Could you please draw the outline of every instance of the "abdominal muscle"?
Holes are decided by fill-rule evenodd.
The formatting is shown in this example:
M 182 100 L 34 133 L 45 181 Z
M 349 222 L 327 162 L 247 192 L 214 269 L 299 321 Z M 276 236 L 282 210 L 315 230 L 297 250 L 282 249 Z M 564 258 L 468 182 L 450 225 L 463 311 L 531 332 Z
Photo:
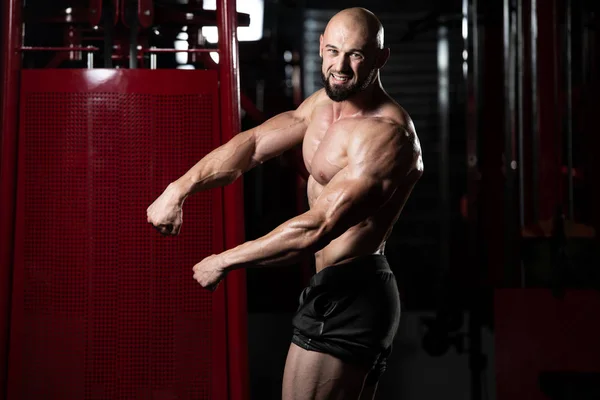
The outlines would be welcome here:
M 356 257 L 373 254 L 383 254 L 385 243 L 403 205 L 399 203 L 401 193 L 396 193 L 385 206 L 372 216 L 360 223 L 350 228 L 340 236 L 329 243 L 326 247 L 315 253 L 316 273 L 329 266 L 346 262 Z M 309 206 L 317 198 L 323 189 L 323 185 L 320 184 L 310 175 L 307 185 L 307 191 Z

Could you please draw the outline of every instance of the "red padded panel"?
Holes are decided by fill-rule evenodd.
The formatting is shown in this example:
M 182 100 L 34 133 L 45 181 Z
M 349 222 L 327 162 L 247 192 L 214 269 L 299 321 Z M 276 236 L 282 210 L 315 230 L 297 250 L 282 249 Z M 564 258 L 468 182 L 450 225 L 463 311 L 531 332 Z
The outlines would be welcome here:
M 163 238 L 147 224 L 145 210 L 171 180 L 176 179 L 219 143 L 217 75 L 214 71 L 83 70 L 32 70 L 23 72 L 18 189 L 17 239 L 9 393 L 13 399 L 217 399 L 226 397 L 226 358 L 225 301 L 222 289 L 213 294 L 202 289 L 193 279 L 192 266 L 206 256 L 223 250 L 221 190 L 215 190 L 194 196 L 185 202 L 182 233 L 176 238 Z

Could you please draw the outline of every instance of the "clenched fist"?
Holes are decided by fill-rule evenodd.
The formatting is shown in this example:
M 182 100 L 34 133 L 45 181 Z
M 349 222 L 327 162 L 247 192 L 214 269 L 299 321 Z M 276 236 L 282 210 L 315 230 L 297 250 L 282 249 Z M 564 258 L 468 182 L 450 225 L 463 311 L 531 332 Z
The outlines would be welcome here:
M 171 183 L 164 191 L 147 209 L 147 221 L 151 224 L 163 235 L 178 235 L 182 224 L 182 207 L 184 198 L 182 196 L 176 184 Z
M 211 255 L 200 262 L 193 267 L 194 274 L 194 278 L 205 288 L 212 291 L 216 290 L 220 282 L 224 278 L 226 274 L 222 257 L 219 255 Z

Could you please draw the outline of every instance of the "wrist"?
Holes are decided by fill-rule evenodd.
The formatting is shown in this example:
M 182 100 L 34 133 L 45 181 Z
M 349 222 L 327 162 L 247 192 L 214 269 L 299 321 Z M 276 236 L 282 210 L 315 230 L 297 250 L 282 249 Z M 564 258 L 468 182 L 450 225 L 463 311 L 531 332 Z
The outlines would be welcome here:
M 185 179 L 181 178 L 169 184 L 169 190 L 172 191 L 173 196 L 180 206 L 181 206 L 191 191 L 191 185 L 186 183 Z
M 236 264 L 235 260 L 236 256 L 235 254 L 237 247 L 233 248 L 223 252 L 218 255 L 219 259 L 219 264 L 221 271 L 226 273 L 236 269 Z

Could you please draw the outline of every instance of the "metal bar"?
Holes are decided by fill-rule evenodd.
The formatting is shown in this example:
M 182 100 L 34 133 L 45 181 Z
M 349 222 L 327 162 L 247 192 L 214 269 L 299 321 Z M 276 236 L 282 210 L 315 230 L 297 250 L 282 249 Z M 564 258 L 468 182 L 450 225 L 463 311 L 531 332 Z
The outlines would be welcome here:
M 129 24 L 127 20 L 126 5 L 126 0 L 117 0 L 117 5 L 120 9 L 119 11 L 121 23 L 127 28 L 129 29 L 130 28 Z
M 109 2 L 112 2 L 112 6 L 114 7 L 113 20 L 113 26 L 116 26 L 120 18 L 120 11 L 121 9 L 120 0 L 109 0 Z
M 449 159 L 449 53 L 448 29 L 443 23 L 438 27 L 437 36 L 438 91 L 439 144 L 440 152 L 439 156 L 440 168 L 439 194 L 440 196 L 440 214 L 441 218 L 440 229 L 440 254 L 441 282 L 444 282 L 449 270 L 450 248 L 450 224 Z
M 517 165 L 518 171 L 518 185 L 519 191 L 518 195 L 519 203 L 519 227 L 523 228 L 525 224 L 525 178 L 524 174 L 525 170 L 524 145 L 524 107 L 523 103 L 524 59 L 523 15 L 523 0 L 517 0 L 517 21 L 516 25 L 517 33 L 517 97 L 516 101 L 518 122 L 517 135 L 518 145 L 517 143 L 518 159 Z
M 539 149 L 540 145 L 539 138 L 539 110 L 538 87 L 538 74 L 537 55 L 538 31 L 537 8 L 537 0 L 531 0 L 530 33 L 531 69 L 531 111 L 532 159 L 532 168 L 531 172 L 532 176 L 531 183 L 532 215 L 533 223 L 539 220 L 539 157 Z
M 137 16 L 140 26 L 144 28 L 148 28 L 152 25 L 153 21 L 154 9 L 153 0 L 138 0 L 137 12 Z
M 10 323 L 12 292 L 12 284 L 14 253 L 14 239 L 16 196 L 18 123 L 18 106 L 19 84 L 21 65 L 21 52 L 17 49 L 21 46 L 22 20 L 22 3 L 18 0 L 7 0 L 2 2 L 3 8 L 2 49 L 2 111 L 1 115 L 2 125 L 0 149 L 1 153 L 0 158 L 0 398 L 5 398 L 8 390 L 8 375 L 10 340 Z
M 478 0 L 472 0 L 471 17 L 472 15 L 472 49 L 471 54 L 472 64 L 472 79 L 475 110 L 473 125 L 475 144 L 474 142 L 472 152 L 475 156 L 476 167 L 479 161 L 478 142 L 477 143 L 479 129 L 481 106 L 480 78 L 481 80 L 480 69 L 479 34 Z
M 480 179 L 481 175 L 480 160 L 480 135 L 479 131 L 481 124 L 481 97 L 480 86 L 481 72 L 479 40 L 479 21 L 478 0 L 471 0 L 471 6 L 469 12 L 471 23 L 470 37 L 471 41 L 470 66 L 469 93 L 470 99 L 467 104 L 472 104 L 467 108 L 469 125 L 467 132 L 467 164 L 468 180 L 467 184 L 468 196 L 468 202 L 467 206 L 469 229 L 469 258 L 472 269 L 473 282 L 476 287 L 488 278 L 488 268 L 481 268 L 482 259 L 479 251 L 481 239 L 480 220 L 478 213 L 480 205 Z M 480 393 L 477 389 L 473 388 L 472 393 Z
M 478 77 L 479 79 L 477 23 L 477 7 L 476 0 L 470 0 L 471 4 L 469 6 L 469 0 L 463 0 L 463 19 L 467 18 L 467 31 L 463 33 L 463 54 L 466 56 L 463 62 L 467 63 L 466 74 L 464 77 L 464 81 L 466 89 L 466 126 L 467 144 L 468 204 L 467 215 L 469 220 L 472 224 L 471 227 L 475 228 L 476 211 L 473 206 L 476 204 L 476 186 L 478 167 L 477 136 L 478 130 L 479 108 Z M 472 249 L 476 248 L 475 243 L 472 243 Z
M 238 57 L 237 23 L 236 0 L 222 0 L 217 3 L 217 13 L 220 55 L 219 68 L 222 142 L 226 142 L 240 131 L 240 91 Z M 228 349 L 229 400 L 249 400 L 249 386 L 247 335 L 246 282 L 246 271 L 241 269 L 228 274 L 225 285 L 227 299 Z M 224 240 L 226 248 L 230 248 L 240 244 L 244 241 L 243 189 L 242 180 L 238 179 L 235 183 L 223 188 L 224 217 L 225 235 Z
M 463 76 L 466 89 L 466 111 L 467 159 L 467 189 L 468 193 L 467 220 L 469 224 L 468 247 L 468 260 L 473 265 L 478 265 L 477 254 L 477 213 L 474 207 L 476 203 L 478 161 L 477 150 L 478 102 L 477 83 L 478 74 L 477 55 L 478 51 L 477 32 L 478 17 L 477 12 L 477 0 L 463 0 L 462 7 L 463 29 Z M 477 317 L 478 311 L 477 302 L 471 301 L 473 306 L 469 315 L 469 332 L 470 344 L 469 359 L 470 381 L 470 400 L 481 400 L 483 395 L 482 376 L 482 368 L 478 360 L 481 350 L 481 324 Z M 480 283 L 478 274 L 473 273 L 475 278 L 473 287 L 477 287 Z M 478 271 L 477 267 L 472 271 Z
M 90 46 L 86 47 L 35 47 L 23 46 L 16 49 L 22 52 L 45 51 L 63 52 L 80 51 L 99 51 L 99 48 Z
M 145 48 L 138 51 L 141 53 L 212 53 L 214 52 L 219 53 L 220 49 L 191 49 L 181 50 L 177 49 L 157 48 Z
M 154 70 L 157 69 L 157 55 L 155 54 L 150 54 L 150 69 Z M 154 49 L 155 48 L 151 47 L 150 50 Z
M 568 191 L 568 214 L 569 220 L 574 221 L 574 193 L 573 170 L 573 115 L 572 92 L 572 0 L 566 0 L 566 43 L 567 47 L 566 52 L 566 66 L 565 71 L 566 75 L 567 97 L 566 123 L 567 127 L 566 131 L 567 135 L 566 141 L 567 145 Z
M 120 60 L 129 59 L 129 57 L 128 55 L 114 54 L 111 56 L 112 60 Z M 137 56 L 138 61 L 139 60 L 143 57 L 139 54 Z
M 463 51 L 463 58 L 462 62 L 463 66 L 463 79 L 467 86 L 467 92 L 469 89 L 469 57 L 470 50 L 469 41 L 469 21 L 468 16 L 469 0 L 462 0 L 462 14 L 461 18 L 462 24 Z M 466 95 L 469 95 L 468 91 Z
M 129 68 L 134 69 L 138 68 L 138 42 L 139 26 L 139 22 L 137 17 L 137 13 L 132 11 L 131 13 L 130 35 L 129 42 Z
M 512 266 L 513 250 L 512 242 L 514 238 L 514 228 L 513 223 L 514 211 L 513 202 L 514 190 L 513 169 L 514 165 L 513 152 L 514 110 L 514 84 L 515 80 L 514 73 L 514 34 L 513 13 L 511 7 L 511 0 L 503 0 L 503 43 L 504 65 L 504 170 L 505 174 L 504 207 L 504 262 L 505 266 L 504 271 L 504 283 L 509 284 L 512 280 L 513 264 Z
M 104 3 L 103 36 L 103 68 L 112 69 L 113 67 L 112 57 L 114 41 L 114 25 L 118 19 L 117 15 L 119 7 L 115 0 L 109 0 Z
M 554 128 L 552 132 L 562 126 L 562 110 L 560 106 L 559 95 L 559 84 L 560 80 L 559 71 L 559 67 L 560 53 L 558 39 L 559 26 L 558 17 L 558 0 L 554 0 L 550 2 L 552 9 L 552 44 L 553 80 L 553 111 Z M 555 174 L 553 177 L 557 182 L 554 187 L 555 191 L 554 195 L 556 203 L 551 205 L 553 211 L 550 215 L 555 219 L 556 213 L 556 208 L 560 207 L 562 209 L 564 206 L 563 192 L 562 169 L 563 162 L 562 157 L 562 150 L 563 146 L 561 132 L 559 131 L 553 138 L 553 154 L 555 157 L 551 162 L 555 164 L 553 170 Z
M 89 69 L 93 69 L 94 67 L 94 56 L 93 52 L 89 52 L 87 55 L 87 68 Z

